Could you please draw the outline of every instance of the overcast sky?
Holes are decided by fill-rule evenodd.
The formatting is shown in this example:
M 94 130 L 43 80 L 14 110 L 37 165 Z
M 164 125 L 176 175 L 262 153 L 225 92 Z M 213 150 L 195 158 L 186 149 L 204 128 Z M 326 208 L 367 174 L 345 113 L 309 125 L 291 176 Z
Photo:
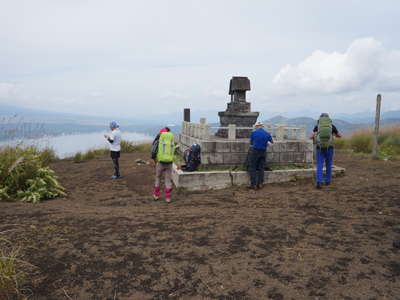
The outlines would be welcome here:
M 254 109 L 264 112 L 266 118 L 269 112 L 350 112 L 373 111 L 376 93 L 383 93 L 383 110 L 400 109 L 400 1 L 340 0 L 336 1 L 314 0 L 271 1 L 175 0 L 143 1 L 125 0 L 0 0 L 0 102 L 21 106 L 55 111 L 102 115 L 119 113 L 125 117 L 142 116 L 180 110 L 186 106 L 196 110 L 226 110 L 229 80 L 233 76 L 249 76 L 252 89 L 247 95 Z

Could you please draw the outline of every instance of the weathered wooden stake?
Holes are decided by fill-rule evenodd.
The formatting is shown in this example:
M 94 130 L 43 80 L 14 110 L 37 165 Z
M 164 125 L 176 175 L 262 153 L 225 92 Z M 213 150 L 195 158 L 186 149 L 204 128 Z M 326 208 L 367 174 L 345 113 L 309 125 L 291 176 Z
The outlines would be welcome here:
M 375 159 L 379 158 L 378 157 L 378 153 L 377 149 L 378 145 L 379 129 L 380 120 L 381 102 L 381 96 L 379 93 L 377 96 L 376 105 L 376 109 L 375 124 L 373 137 L 372 152 L 372 157 Z

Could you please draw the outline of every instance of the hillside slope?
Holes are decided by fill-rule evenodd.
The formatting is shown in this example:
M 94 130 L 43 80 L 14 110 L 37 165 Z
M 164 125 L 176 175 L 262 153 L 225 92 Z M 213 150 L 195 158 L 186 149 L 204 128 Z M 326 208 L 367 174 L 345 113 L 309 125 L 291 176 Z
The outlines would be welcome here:
M 28 205 L 24 203 L 0 203 L 0 229 L 2 236 L 22 247 L 25 260 L 35 265 L 28 288 L 36 299 L 199 299 L 384 299 L 396 299 L 400 292 L 398 277 L 400 273 L 400 253 L 391 246 L 392 240 L 400 238 L 400 185 L 399 162 L 361 160 L 341 154 L 337 155 L 336 164 L 347 168 L 347 176 L 335 179 L 332 186 L 317 191 L 309 180 L 265 186 L 263 190 L 252 193 L 242 187 L 203 192 L 174 191 L 174 202 L 169 205 L 162 201 L 154 202 L 151 198 L 154 168 L 150 165 L 139 166 L 134 163 L 136 158 L 148 159 L 148 154 L 123 154 L 121 163 L 123 179 L 114 181 L 109 178 L 112 172 L 111 160 L 106 157 L 78 164 L 68 161 L 61 161 L 53 165 L 68 193 L 68 198 L 44 202 L 39 205 Z

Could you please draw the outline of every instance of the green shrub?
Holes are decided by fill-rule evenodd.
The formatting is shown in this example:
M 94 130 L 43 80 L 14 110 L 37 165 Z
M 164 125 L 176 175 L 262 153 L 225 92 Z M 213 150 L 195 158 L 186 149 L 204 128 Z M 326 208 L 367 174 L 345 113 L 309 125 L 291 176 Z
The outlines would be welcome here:
M 49 199 L 65 195 L 64 190 L 58 182 L 55 173 L 47 166 L 45 162 L 48 158 L 47 154 L 45 155 L 46 159 L 43 158 L 36 148 L 32 147 L 25 148 L 15 147 L 7 147 L 0 150 L 0 200 L 15 200 L 36 203 L 44 199 Z

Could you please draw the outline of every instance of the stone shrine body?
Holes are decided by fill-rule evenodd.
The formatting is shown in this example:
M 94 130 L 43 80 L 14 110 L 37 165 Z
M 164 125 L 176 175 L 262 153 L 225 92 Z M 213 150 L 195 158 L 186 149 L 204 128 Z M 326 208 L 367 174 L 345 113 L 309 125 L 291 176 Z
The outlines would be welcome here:
M 228 130 L 223 127 L 227 127 L 232 124 L 236 125 L 237 129 L 237 138 L 247 138 L 250 136 L 253 126 L 256 122 L 260 112 L 251 112 L 251 104 L 246 101 L 246 92 L 251 90 L 250 85 L 250 80 L 246 77 L 233 77 L 230 81 L 229 90 L 229 94 L 231 97 L 231 102 L 227 104 L 227 108 L 226 111 L 220 112 L 218 114 L 220 118 L 220 124 L 222 128 L 217 131 L 216 136 L 227 138 L 228 136 Z

